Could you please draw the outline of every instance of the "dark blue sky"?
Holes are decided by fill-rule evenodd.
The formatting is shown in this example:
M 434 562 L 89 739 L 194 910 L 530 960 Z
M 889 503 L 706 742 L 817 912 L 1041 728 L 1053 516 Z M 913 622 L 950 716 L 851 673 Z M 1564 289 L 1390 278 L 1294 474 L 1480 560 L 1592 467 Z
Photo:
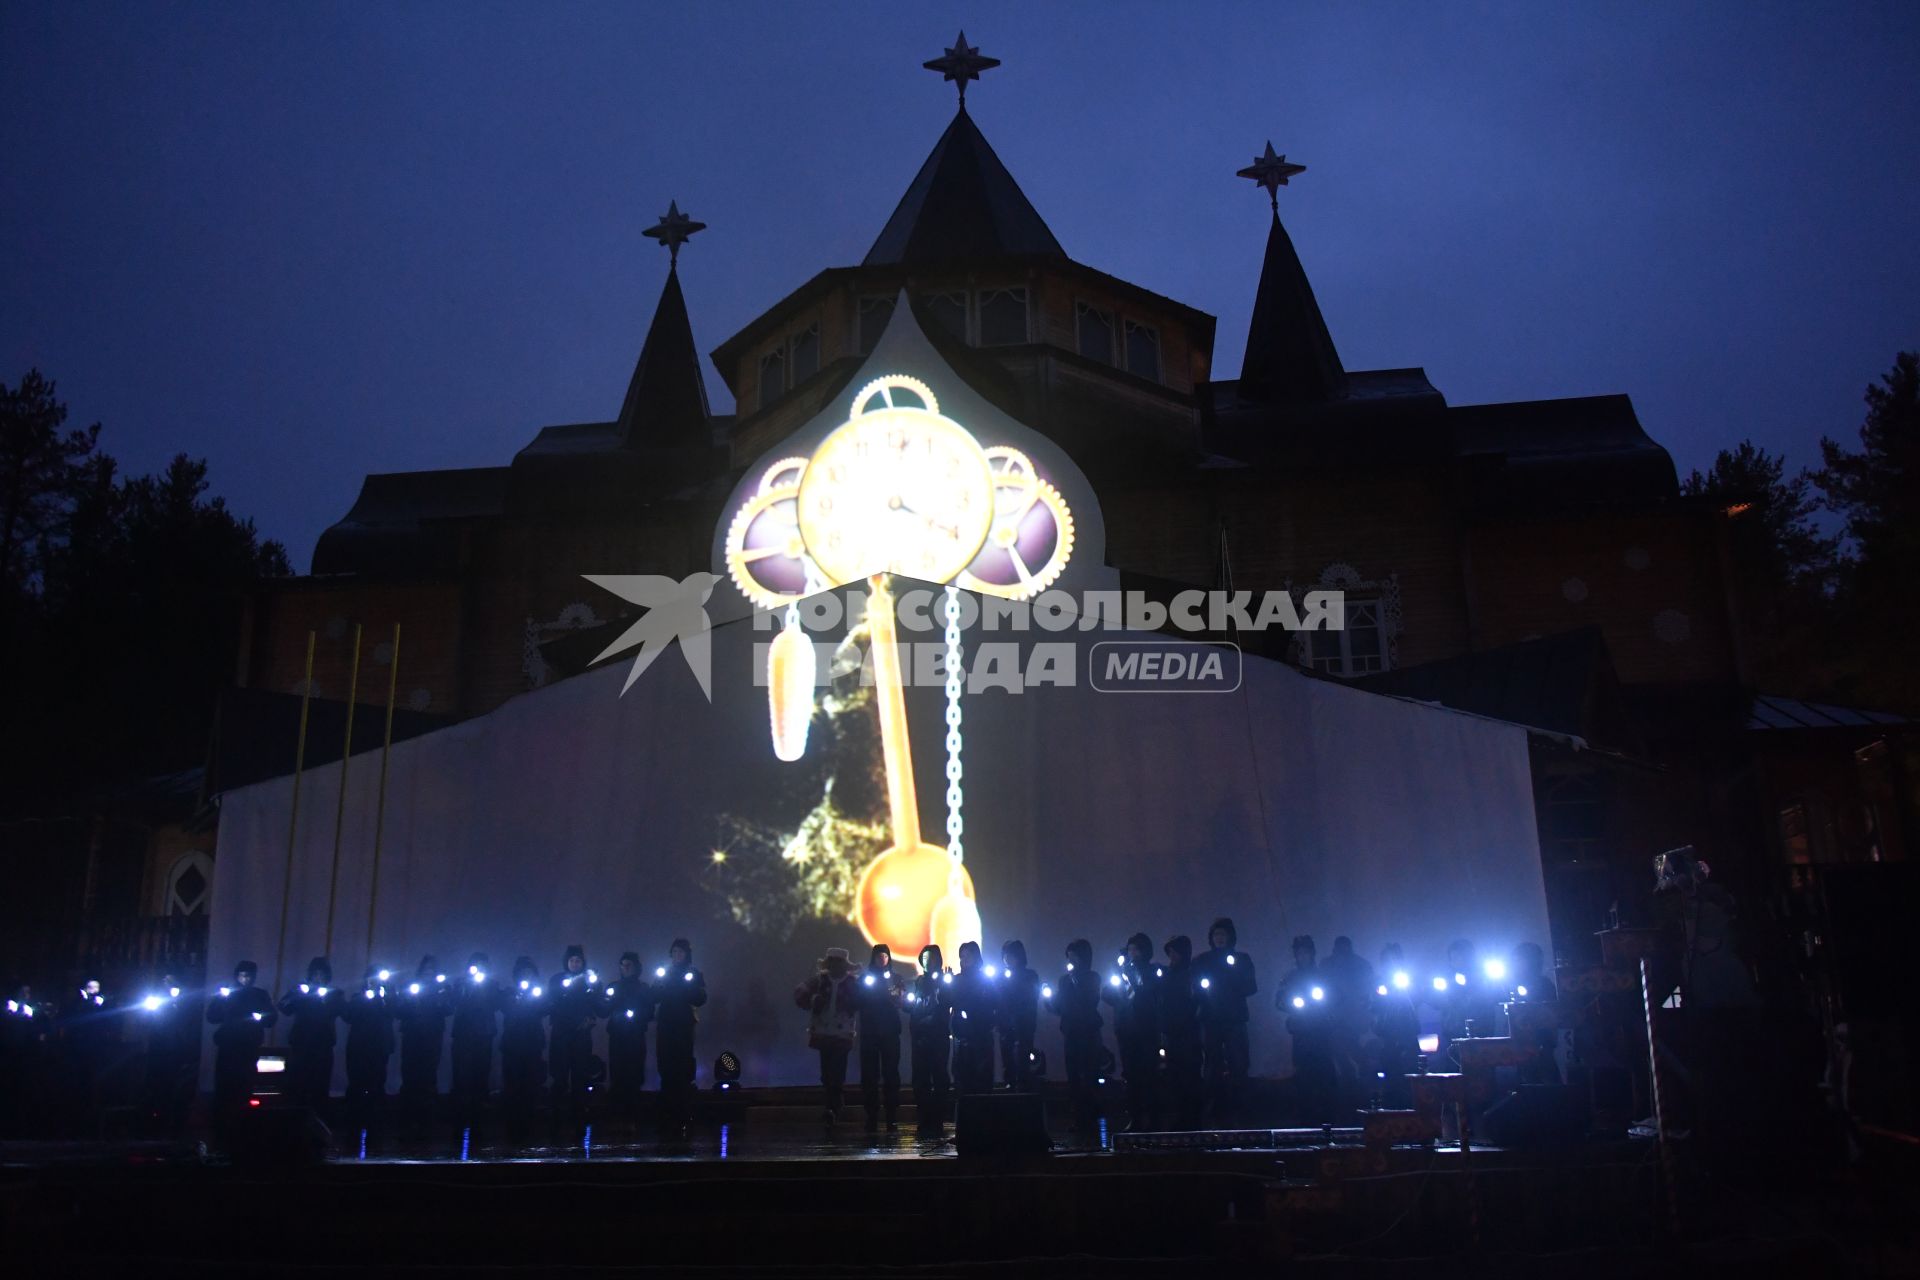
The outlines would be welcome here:
M 640 235 L 672 199 L 712 226 L 686 250 L 682 273 L 697 339 L 708 350 L 820 268 L 858 262 L 952 113 L 953 91 L 919 68 L 965 26 L 972 41 L 1003 61 L 969 95 L 981 127 L 1074 258 L 1218 315 L 1218 375 L 1236 371 L 1264 238 L 1265 196 L 1233 174 L 1267 141 L 1308 167 L 1281 205 L 1348 367 L 1421 365 L 1453 403 L 1624 391 L 1683 470 L 1744 435 L 1805 465 L 1821 433 L 1852 435 L 1864 386 L 1920 340 L 1920 4 L 1836 5 L 1130 5 L 86 5 L 5 2 L 0 38 L 0 381 L 38 364 L 130 469 L 153 469 L 179 449 L 210 459 L 215 487 L 306 563 L 315 535 L 349 507 L 365 471 L 502 464 L 542 425 L 614 415 L 666 271 L 666 254 Z

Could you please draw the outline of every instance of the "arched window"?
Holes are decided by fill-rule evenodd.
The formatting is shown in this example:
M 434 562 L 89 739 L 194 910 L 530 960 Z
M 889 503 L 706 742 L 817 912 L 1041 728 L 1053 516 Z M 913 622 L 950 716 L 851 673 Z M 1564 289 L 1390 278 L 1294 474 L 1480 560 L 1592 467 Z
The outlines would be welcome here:
M 211 856 L 205 851 L 192 851 L 181 856 L 173 863 L 167 874 L 163 914 L 170 916 L 202 916 L 208 913 L 210 904 L 213 864 Z

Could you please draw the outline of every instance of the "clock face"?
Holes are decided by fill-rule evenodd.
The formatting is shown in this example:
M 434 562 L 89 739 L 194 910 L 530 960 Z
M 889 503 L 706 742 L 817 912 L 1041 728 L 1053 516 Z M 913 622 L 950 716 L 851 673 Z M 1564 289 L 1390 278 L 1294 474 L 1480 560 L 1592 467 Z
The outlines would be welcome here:
M 984 450 L 962 426 L 926 408 L 886 403 L 859 413 L 829 435 L 809 459 L 797 493 L 797 524 L 806 549 L 826 579 L 842 584 L 881 570 L 944 584 L 961 574 L 980 552 L 995 519 L 995 479 Z

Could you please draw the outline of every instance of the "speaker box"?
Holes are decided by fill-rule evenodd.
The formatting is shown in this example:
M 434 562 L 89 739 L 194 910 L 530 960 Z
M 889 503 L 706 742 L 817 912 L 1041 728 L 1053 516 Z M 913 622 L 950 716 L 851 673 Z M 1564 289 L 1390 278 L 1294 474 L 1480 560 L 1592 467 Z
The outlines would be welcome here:
M 958 1099 L 955 1121 L 955 1148 L 959 1156 L 1000 1156 L 1044 1154 L 1051 1150 L 1045 1123 L 1044 1101 L 1039 1093 L 1010 1093 L 962 1094 Z
M 323 1164 L 332 1140 L 330 1132 L 309 1107 L 268 1107 L 248 1108 L 238 1122 L 233 1145 L 233 1156 L 236 1163 L 254 1167 L 291 1167 Z
M 1536 1149 L 1576 1145 L 1584 1139 L 1589 1124 L 1586 1108 L 1577 1090 L 1567 1085 L 1525 1085 L 1487 1110 L 1478 1123 L 1479 1137 L 1496 1146 L 1520 1149 Z

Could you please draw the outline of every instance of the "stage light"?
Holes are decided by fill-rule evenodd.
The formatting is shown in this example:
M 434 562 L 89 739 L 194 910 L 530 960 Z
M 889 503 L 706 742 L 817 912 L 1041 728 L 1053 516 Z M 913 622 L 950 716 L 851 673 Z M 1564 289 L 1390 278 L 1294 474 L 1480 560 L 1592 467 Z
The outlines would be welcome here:
M 390 970 L 383 968 L 377 974 L 378 979 L 382 982 L 389 981 L 392 975 Z
M 1516 994 L 1521 997 L 1524 998 L 1528 996 L 1528 990 L 1526 986 L 1522 985 L 1516 987 Z
M 631 1019 L 635 1017 L 635 1011 L 631 1009 L 625 1010 L 625 1018 Z
M 530 995 L 535 998 L 540 998 L 544 995 L 543 987 L 535 985 L 532 989 Z
M 170 987 L 168 993 L 170 997 L 177 998 L 180 994 L 180 988 L 176 987 Z
M 1042 990 L 1042 997 L 1049 1000 L 1053 998 L 1053 988 L 1049 985 L 1043 985 Z
M 421 992 L 421 985 L 417 982 L 408 985 L 408 994 L 416 996 Z
M 1210 989 L 1210 978 L 1203 977 L 1200 981 L 1200 987 L 1204 990 Z
M 1405 970 L 1393 972 L 1392 983 L 1395 989 L 1402 990 L 1409 989 L 1411 982 L 1410 976 Z
M 656 968 L 656 978 L 664 978 L 667 972 L 666 967 L 662 966 Z
M 615 988 L 610 986 L 606 988 L 605 993 L 609 998 L 615 995 Z
M 1454 981 L 1456 985 L 1462 986 L 1466 985 L 1467 979 L 1465 974 L 1457 971 L 1454 975 Z
M 998 972 L 997 967 L 991 964 L 984 965 L 984 972 L 987 977 L 992 978 L 998 976 Z
M 252 1020 L 258 1022 L 263 1020 L 264 1015 L 260 1012 L 253 1012 L 251 1015 Z
M 298 988 L 302 994 L 309 994 L 309 984 L 301 983 Z
M 1446 979 L 1440 976 L 1435 976 L 1432 981 L 1433 989 L 1437 992 L 1444 992 L 1449 988 Z
M 369 1000 L 375 999 L 375 991 L 371 988 L 367 988 L 364 992 L 364 997 Z
M 1505 962 L 1497 958 L 1489 958 L 1483 964 L 1483 971 L 1489 980 L 1497 982 L 1503 980 L 1507 972 Z
M 718 1054 L 713 1066 L 713 1074 L 716 1081 L 723 1087 L 737 1084 L 742 1074 L 742 1064 L 738 1055 L 730 1050 Z
M 1297 1009 L 1304 1009 L 1306 1002 L 1302 997 L 1296 996 L 1291 999 L 1292 1006 Z
M 522 990 L 528 990 L 531 985 L 529 981 L 524 979 L 519 981 L 519 988 Z
M 1313 986 L 1310 991 L 1311 998 L 1316 1001 L 1320 1001 L 1324 1000 L 1325 996 L 1324 988 L 1319 986 Z
M 164 1002 L 160 996 L 156 995 L 148 995 L 142 1002 L 143 1008 L 150 1012 L 156 1012 L 163 1006 Z
M 1388 987 L 1384 984 L 1380 984 L 1376 990 L 1376 994 L 1381 997 L 1384 997 L 1388 995 Z
M 1116 974 L 1111 976 L 1109 980 L 1111 985 L 1117 988 L 1123 986 L 1123 981 L 1120 975 Z
M 436 983 L 445 983 L 446 979 L 446 975 L 443 973 L 436 974 L 435 979 Z
M 329 991 L 329 988 L 322 986 L 317 989 L 317 995 L 323 998 L 327 996 Z

